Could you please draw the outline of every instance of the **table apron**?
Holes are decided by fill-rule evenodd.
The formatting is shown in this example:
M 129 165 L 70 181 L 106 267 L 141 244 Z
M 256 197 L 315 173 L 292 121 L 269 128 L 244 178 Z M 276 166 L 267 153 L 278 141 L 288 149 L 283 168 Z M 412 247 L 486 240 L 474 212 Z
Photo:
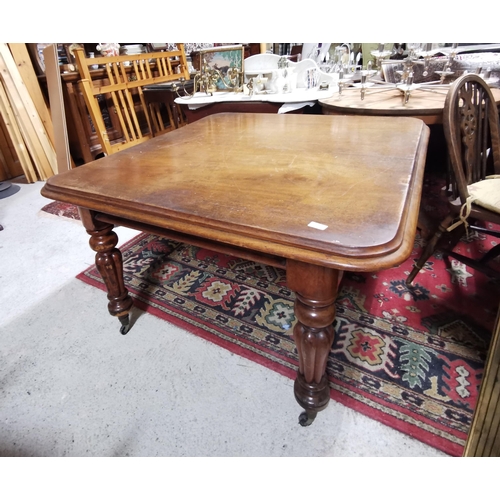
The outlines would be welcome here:
M 413 247 L 414 230 L 411 237 L 404 237 L 401 246 L 389 254 L 361 258 L 349 257 L 331 254 L 304 248 L 291 246 L 284 243 L 277 244 L 260 240 L 253 240 L 239 246 L 214 237 L 204 237 L 135 220 L 94 211 L 90 209 L 95 220 L 108 223 L 117 226 L 122 226 L 171 239 L 242 258 L 285 269 L 287 260 L 294 260 L 319 266 L 337 269 L 342 271 L 365 272 L 377 271 L 398 265 L 408 257 Z M 270 252 L 258 250 L 258 244 L 262 247 L 273 247 L 276 251 Z M 412 217 L 406 223 L 416 227 L 416 217 Z M 237 240 L 243 240 L 245 237 L 239 236 Z M 407 229 L 403 233 L 408 234 Z

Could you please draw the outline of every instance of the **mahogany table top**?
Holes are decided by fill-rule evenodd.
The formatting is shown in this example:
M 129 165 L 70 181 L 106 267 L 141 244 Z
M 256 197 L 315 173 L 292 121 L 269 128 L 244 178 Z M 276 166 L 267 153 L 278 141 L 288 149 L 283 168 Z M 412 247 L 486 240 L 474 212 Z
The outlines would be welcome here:
M 235 113 L 224 113 L 210 116 L 141 144 L 52 177 L 43 185 L 42 194 L 49 198 L 69 202 L 91 210 L 277 256 L 330 267 L 362 271 L 391 267 L 403 261 L 411 251 L 418 212 L 429 130 L 421 120 L 413 118 Z

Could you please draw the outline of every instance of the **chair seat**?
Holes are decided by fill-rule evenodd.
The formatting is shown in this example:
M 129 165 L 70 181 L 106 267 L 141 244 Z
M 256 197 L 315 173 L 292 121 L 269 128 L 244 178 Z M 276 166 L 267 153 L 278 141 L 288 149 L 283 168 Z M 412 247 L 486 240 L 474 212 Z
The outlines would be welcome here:
M 468 186 L 469 193 L 472 197 L 472 201 L 473 203 L 496 213 L 500 214 L 500 177 L 488 178 L 472 184 Z
M 495 224 L 500 224 L 500 208 L 496 211 L 490 209 L 485 206 L 481 205 L 474 200 L 471 204 L 469 216 L 466 218 L 470 221 L 479 220 L 486 222 L 491 222 Z M 464 208 L 459 198 L 452 201 L 448 199 L 448 205 L 450 212 L 453 216 L 453 218 L 459 218 L 462 213 L 464 212 Z

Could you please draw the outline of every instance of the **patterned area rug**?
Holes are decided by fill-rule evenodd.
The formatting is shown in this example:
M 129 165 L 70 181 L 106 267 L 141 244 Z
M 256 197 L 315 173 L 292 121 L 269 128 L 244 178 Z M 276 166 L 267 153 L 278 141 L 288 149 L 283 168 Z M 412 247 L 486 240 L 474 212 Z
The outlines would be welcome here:
M 499 284 L 455 261 L 434 256 L 416 278 L 412 290 L 406 287 L 405 280 L 422 248 L 423 239 L 417 233 L 412 256 L 398 268 L 375 273 L 344 273 L 336 305 L 335 336 L 327 367 L 332 398 L 359 412 L 399 430 L 451 455 L 461 456 L 472 418 L 490 338 L 498 306 Z M 142 234 L 122 246 L 126 284 L 138 307 L 236 353 L 294 379 L 298 363 L 292 332 L 295 321 L 293 310 L 294 294 L 286 286 L 285 272 L 272 267 L 221 254 L 151 235 Z M 428 216 L 435 219 L 442 216 L 441 184 L 431 176 L 425 180 L 426 197 L 421 204 Z M 490 238 L 471 233 L 469 240 L 460 243 L 458 249 L 473 254 L 482 253 L 494 243 Z M 77 277 L 85 282 L 104 290 L 104 284 L 93 265 Z
M 41 209 L 44 213 L 60 217 L 64 217 L 75 220 L 80 220 L 80 219 L 77 207 L 69 203 L 55 201 L 45 206 Z

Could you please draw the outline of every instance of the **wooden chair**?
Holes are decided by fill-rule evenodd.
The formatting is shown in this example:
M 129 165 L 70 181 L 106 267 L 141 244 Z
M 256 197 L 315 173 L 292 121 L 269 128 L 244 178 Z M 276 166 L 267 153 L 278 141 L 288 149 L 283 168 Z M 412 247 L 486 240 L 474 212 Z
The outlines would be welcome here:
M 436 250 L 494 278 L 500 278 L 500 273 L 489 265 L 492 259 L 500 254 L 500 244 L 494 247 L 477 260 L 457 253 L 452 250 L 468 229 L 500 237 L 500 232 L 486 227 L 486 223 L 500 224 L 500 149 L 499 116 L 494 97 L 485 81 L 476 74 L 467 74 L 460 77 L 452 84 L 446 98 L 443 117 L 443 125 L 451 163 L 449 194 L 449 212 L 427 244 L 406 281 L 409 286 L 417 274 Z
M 142 86 L 176 80 L 182 77 L 189 81 L 189 73 L 183 44 L 177 44 L 178 50 L 174 51 L 149 53 L 108 57 L 86 58 L 83 49 L 75 49 L 75 56 L 81 80 L 79 84 L 103 152 L 108 155 L 145 141 L 153 137 L 155 123 L 158 130 L 162 127 L 157 120 L 161 120 L 157 109 L 152 112 L 144 98 Z M 110 120 L 116 119 L 122 135 L 117 141 L 109 138 Z M 99 80 L 94 78 L 90 68 L 94 65 L 104 66 L 107 77 L 103 80 L 99 74 Z M 173 119 L 170 113 L 169 120 Z

